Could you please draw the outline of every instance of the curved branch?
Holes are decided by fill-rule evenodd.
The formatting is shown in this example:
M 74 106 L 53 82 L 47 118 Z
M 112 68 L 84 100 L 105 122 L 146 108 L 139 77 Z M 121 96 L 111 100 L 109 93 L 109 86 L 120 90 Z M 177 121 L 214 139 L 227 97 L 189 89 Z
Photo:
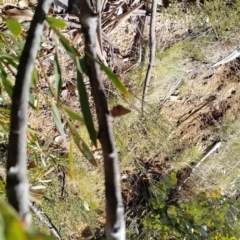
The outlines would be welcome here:
M 27 160 L 27 156 L 26 143 L 27 139 L 26 135 L 27 127 L 27 120 L 28 104 L 30 80 L 31 78 L 33 69 L 43 30 L 44 20 L 50 6 L 51 0 L 39 0 L 30 28 L 22 54 L 20 58 L 16 79 L 15 86 L 13 90 L 11 114 L 10 132 L 9 141 L 9 147 L 7 163 L 7 183 L 6 187 L 8 200 L 11 205 L 16 209 L 20 217 L 24 222 L 29 223 L 31 219 L 29 211 L 28 200 L 29 193 L 28 195 Z

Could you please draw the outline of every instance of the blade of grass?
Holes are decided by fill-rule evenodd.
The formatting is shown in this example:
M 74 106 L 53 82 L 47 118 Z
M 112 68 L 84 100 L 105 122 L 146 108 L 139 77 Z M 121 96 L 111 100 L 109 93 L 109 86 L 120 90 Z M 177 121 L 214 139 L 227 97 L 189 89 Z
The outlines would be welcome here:
M 59 132 L 63 138 L 63 139 L 66 145 L 67 142 L 66 137 L 62 124 L 60 115 L 57 107 L 54 101 L 52 101 L 52 113 L 55 124 Z

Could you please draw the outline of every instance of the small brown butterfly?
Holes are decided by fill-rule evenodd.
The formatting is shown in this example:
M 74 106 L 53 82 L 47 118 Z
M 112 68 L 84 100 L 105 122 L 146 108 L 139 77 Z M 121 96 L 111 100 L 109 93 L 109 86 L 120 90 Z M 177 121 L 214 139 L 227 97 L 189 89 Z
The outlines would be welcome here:
M 113 107 L 110 111 L 110 113 L 112 117 L 119 117 L 126 114 L 131 112 L 132 111 L 126 108 L 121 105 L 117 105 Z

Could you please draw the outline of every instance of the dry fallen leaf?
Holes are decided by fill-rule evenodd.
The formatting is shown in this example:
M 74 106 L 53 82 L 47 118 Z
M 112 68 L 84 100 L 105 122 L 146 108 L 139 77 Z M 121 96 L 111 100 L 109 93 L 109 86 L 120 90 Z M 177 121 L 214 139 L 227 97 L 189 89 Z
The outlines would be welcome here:
M 12 8 L 10 9 L 4 10 L 5 14 L 9 17 L 19 21 L 20 23 L 26 21 L 31 21 L 33 17 L 34 13 L 31 10 L 25 9 Z
M 115 106 L 111 109 L 110 113 L 112 117 L 118 117 L 126 114 L 131 112 L 130 110 L 126 108 L 121 105 L 117 105 Z

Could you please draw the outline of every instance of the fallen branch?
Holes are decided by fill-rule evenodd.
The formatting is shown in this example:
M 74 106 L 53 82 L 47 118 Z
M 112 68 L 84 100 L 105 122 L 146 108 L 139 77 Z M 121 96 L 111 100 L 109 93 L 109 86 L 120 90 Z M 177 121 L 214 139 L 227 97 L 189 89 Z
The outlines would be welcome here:
M 234 60 L 240 56 L 240 47 L 237 47 L 236 50 L 222 60 L 218 62 L 217 62 L 210 67 L 217 67 L 217 66 L 225 64 Z
M 8 201 L 16 210 L 23 221 L 29 224 L 31 220 L 28 203 L 29 190 L 28 190 L 27 165 L 27 149 L 26 147 L 27 137 L 26 133 L 27 129 L 27 123 L 28 103 L 30 82 L 34 65 L 42 34 L 45 18 L 50 6 L 51 0 L 39 0 L 28 34 L 24 48 L 20 58 L 17 75 L 12 97 L 11 120 L 10 127 L 9 146 L 7 164 L 7 182 L 6 186 Z
M 169 204 L 171 203 L 171 204 L 177 201 L 177 197 L 176 197 L 180 190 L 181 192 L 182 188 L 190 178 L 195 170 L 204 162 L 207 157 L 215 151 L 221 146 L 221 142 L 215 142 L 209 147 L 205 150 L 205 152 L 202 157 L 196 165 L 192 167 L 188 167 L 184 175 L 178 183 L 176 187 L 174 187 L 170 193 L 166 202 Z
M 144 109 L 144 102 L 146 94 L 147 94 L 150 82 L 151 73 L 154 62 L 155 56 L 155 23 L 157 4 L 157 0 L 152 0 L 151 16 L 150 23 L 150 57 L 147 71 L 146 76 L 144 82 L 143 92 L 142 99 L 142 112 Z
M 218 143 L 214 143 L 211 147 L 206 150 L 203 156 L 196 165 L 192 168 L 191 169 L 189 175 L 190 176 L 188 176 L 182 181 L 181 182 L 177 187 L 175 191 L 178 192 L 182 189 L 183 185 L 188 181 L 194 171 L 196 171 L 196 170 L 204 161 L 207 157 L 215 151 L 221 146 L 221 142 L 216 142 Z
M 238 46 L 235 51 L 222 60 L 212 65 L 211 67 L 216 67 L 220 65 L 223 65 L 229 62 L 234 60 L 240 56 L 240 47 Z
M 62 238 L 58 230 L 52 222 L 50 218 L 44 213 L 37 208 L 34 203 L 29 201 L 29 206 L 31 210 L 41 222 L 42 223 L 48 227 L 52 233 L 57 239 L 61 240 Z

